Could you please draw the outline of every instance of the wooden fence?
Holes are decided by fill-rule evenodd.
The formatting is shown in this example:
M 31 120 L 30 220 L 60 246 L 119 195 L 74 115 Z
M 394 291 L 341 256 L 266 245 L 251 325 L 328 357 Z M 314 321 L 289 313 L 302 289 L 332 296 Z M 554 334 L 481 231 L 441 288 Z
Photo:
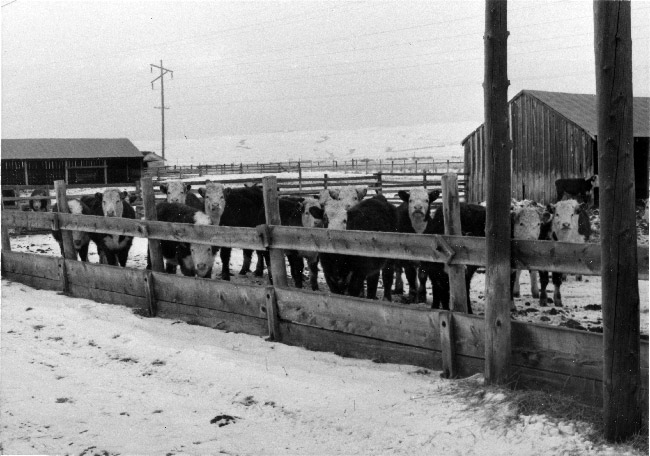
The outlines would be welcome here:
M 179 165 L 156 167 L 145 169 L 144 175 L 156 179 L 163 179 L 197 177 L 214 174 L 218 175 L 239 174 L 276 174 L 290 172 L 298 173 L 307 172 L 340 172 L 363 173 L 367 174 L 379 172 L 392 173 L 411 172 L 416 173 L 427 171 L 431 173 L 462 172 L 464 168 L 464 161 L 437 160 L 432 157 L 421 157 L 417 158 L 367 159 L 335 160 L 327 160 L 319 161 L 307 160 L 282 162 L 225 164 Z
M 2 273 L 4 277 L 41 288 L 62 291 L 74 296 L 141 309 L 144 313 L 183 320 L 220 329 L 262 336 L 270 335 L 284 343 L 382 362 L 402 363 L 442 370 L 455 377 L 483 372 L 485 356 L 484 318 L 456 312 L 420 309 L 403 305 L 290 288 L 278 280 L 266 287 L 164 274 L 160 272 L 78 262 L 74 260 L 11 251 L 6 227 L 73 230 L 144 237 L 154 240 L 175 240 L 258 250 L 267 248 L 276 253 L 287 248 L 373 257 L 445 262 L 450 265 L 485 264 L 485 239 L 474 237 L 343 231 L 264 225 L 256 229 L 190 225 L 153 221 L 120 219 L 56 213 L 2 211 Z M 602 399 L 603 334 L 512 321 L 512 360 L 510 380 L 513 386 L 547 388 L 568 393 L 586 402 L 599 404 Z M 512 241 L 512 263 L 522 268 L 595 275 L 600 274 L 600 246 L 593 244 L 575 244 L 546 241 Z M 643 388 L 640 403 L 647 415 L 648 387 L 648 342 L 641 340 Z M 648 248 L 638 247 L 638 278 L 648 280 Z M 266 189 L 278 187 L 275 178 L 265 180 L 266 207 L 276 207 Z M 270 267 L 275 278 L 287 275 L 273 262 Z

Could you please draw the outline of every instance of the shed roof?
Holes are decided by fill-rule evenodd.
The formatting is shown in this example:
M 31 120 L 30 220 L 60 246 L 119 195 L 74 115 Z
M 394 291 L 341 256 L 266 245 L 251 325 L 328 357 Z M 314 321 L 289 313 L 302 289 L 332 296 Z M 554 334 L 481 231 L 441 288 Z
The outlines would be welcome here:
M 71 159 L 94 158 L 142 158 L 142 155 L 129 139 L 125 138 L 40 138 L 36 139 L 1 139 L 2 159 Z
M 143 160 L 145 163 L 158 161 L 161 162 L 167 161 L 167 160 L 155 153 L 150 151 L 142 151 L 143 156 L 144 158 Z
M 590 94 L 580 94 L 531 90 L 522 90 L 510 100 L 510 103 L 524 95 L 532 96 L 580 127 L 594 139 L 598 134 L 597 127 L 598 120 L 597 115 L 596 95 Z M 650 137 L 650 97 L 633 97 L 633 137 Z M 461 144 L 464 144 L 473 132 L 462 140 Z

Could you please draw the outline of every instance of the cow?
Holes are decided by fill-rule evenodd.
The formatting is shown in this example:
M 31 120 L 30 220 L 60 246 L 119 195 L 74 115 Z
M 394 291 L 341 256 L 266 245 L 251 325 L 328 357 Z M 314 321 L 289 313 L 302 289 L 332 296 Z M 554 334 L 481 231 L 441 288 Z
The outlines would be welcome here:
M 511 220 L 512 238 L 516 240 L 536 240 L 540 239 L 541 229 L 544 218 L 545 211 L 543 206 L 538 204 L 534 201 L 529 200 L 519 201 L 513 200 L 511 206 Z M 519 282 L 520 270 L 517 269 L 511 272 L 511 298 L 520 296 Z M 537 271 L 530 270 L 531 293 L 534 298 L 539 298 L 538 276 Z M 512 304 L 512 309 L 515 310 L 513 299 Z
M 109 217 L 115 217 L 135 219 L 135 212 L 133 208 L 126 200 L 128 196 L 127 192 L 120 192 L 118 189 L 110 188 L 103 192 L 98 192 L 94 195 L 81 197 L 81 201 L 90 208 L 91 215 Z M 109 235 L 102 233 L 91 233 L 90 238 L 97 245 L 97 249 L 100 259 L 100 263 L 104 264 L 126 266 L 129 251 L 133 240 L 133 236 L 115 235 Z
M 589 195 L 594 187 L 598 187 L 598 175 L 594 175 L 587 178 L 578 178 L 558 179 L 555 181 L 555 185 L 557 194 L 557 201 L 561 201 L 563 199 L 575 199 L 585 203 L 589 201 L 588 193 Z
M 367 193 L 367 186 L 354 186 L 350 185 L 346 186 L 321 190 L 318 197 L 320 204 L 324 206 L 329 200 L 334 200 L 343 201 L 348 209 L 363 200 Z
M 29 202 L 29 207 L 32 211 L 39 212 L 49 212 L 51 203 L 49 198 L 49 190 L 41 188 L 32 191 Z M 30 199 L 35 197 L 39 197 L 41 196 L 48 197 L 47 199 Z
M 280 197 L 279 202 L 280 217 L 282 226 L 293 226 L 311 228 L 318 228 L 322 227 L 322 217 L 318 219 L 313 216 L 310 211 L 312 207 L 317 208 L 321 207 L 319 201 L 313 198 L 291 197 Z M 284 250 L 289 262 L 291 274 L 294 280 L 296 288 L 302 288 L 304 265 L 303 257 L 307 261 L 310 272 L 309 278 L 312 290 L 318 290 L 318 253 L 309 251 Z M 258 260 L 255 276 L 261 276 L 263 273 L 263 262 Z M 258 224 L 265 224 L 266 220 L 263 208 L 259 215 Z M 257 253 L 262 253 L 267 265 L 270 264 L 270 255 L 267 251 Z M 272 280 L 270 268 L 269 270 L 269 279 Z
M 205 189 L 200 189 L 199 192 L 204 199 L 206 214 L 210 217 L 212 224 L 224 226 L 239 227 L 249 227 L 254 228 L 258 223 L 260 210 L 264 208 L 262 188 L 256 185 L 248 187 L 236 188 L 227 188 L 220 184 L 207 181 Z M 231 280 L 230 265 L 231 248 L 225 247 L 220 249 L 220 256 L 222 263 L 221 280 Z M 239 274 L 244 276 L 250 269 L 252 250 L 246 249 L 244 253 L 244 261 Z M 258 255 L 258 262 L 261 260 Z
M 186 276 L 195 276 L 203 278 L 211 278 L 217 248 L 206 244 L 191 243 L 163 240 L 161 244 L 162 255 L 165 262 L 165 272 L 175 275 L 180 265 L 181 273 Z M 158 221 L 199 225 L 211 225 L 210 217 L 203 212 L 189 205 L 178 203 L 159 202 L 156 206 L 156 213 Z M 147 269 L 151 269 L 151 262 L 149 254 Z
M 90 240 L 90 235 L 86 232 L 76 230 L 72 232 L 73 245 L 76 253 L 81 261 L 88 262 L 88 252 Z M 68 206 L 70 213 L 78 215 L 92 215 L 90 208 L 79 199 L 72 199 L 68 201 Z M 61 250 L 61 254 L 64 255 L 64 250 L 61 231 L 59 230 L 52 230 L 52 235 L 59 245 Z M 52 212 L 58 212 L 58 206 L 56 202 L 52 207 Z
M 574 199 L 568 199 L 557 202 L 556 204 L 547 206 L 547 210 L 549 214 L 548 219 L 541 227 L 540 239 L 564 242 L 583 243 L 589 240 L 591 233 L 591 227 L 588 214 L 586 210 L 585 203 L 580 204 Z M 557 306 L 563 306 L 560 289 L 562 281 L 562 273 L 552 272 L 552 282 L 554 286 L 553 303 Z M 548 283 L 548 271 L 540 271 L 540 306 L 546 306 L 548 301 L 546 290 Z
M 166 194 L 166 201 L 170 203 L 180 203 L 188 205 L 202 211 L 204 210 L 204 202 L 192 192 L 190 190 L 192 185 L 179 180 L 173 180 L 160 184 L 160 189 L 162 193 Z
M 424 188 L 415 188 L 409 191 L 402 190 L 398 192 L 397 196 L 403 201 L 397 208 L 398 220 L 398 232 L 403 233 L 413 233 L 422 234 L 425 230 L 428 223 L 431 218 L 432 203 L 440 196 L 440 190 L 428 190 Z M 414 302 L 417 298 L 417 286 L 416 279 L 419 262 L 400 261 L 395 261 L 395 293 L 402 294 L 403 292 L 402 269 L 406 274 L 407 281 L 409 285 L 409 295 L 408 302 Z
M 417 296 L 418 302 L 426 302 L 426 282 L 428 278 L 431 282 L 433 295 L 432 308 L 436 309 L 441 307 L 445 310 L 449 309 L 450 292 L 449 277 L 444 264 L 435 262 L 422 262 L 418 272 L 419 285 Z M 486 208 L 478 204 L 460 203 L 460 209 L 461 229 L 462 235 L 485 237 Z M 443 208 L 438 208 L 425 228 L 424 234 L 444 234 L 444 221 Z M 479 266 L 467 265 L 466 270 L 467 307 L 469 315 L 471 312 L 470 285 L 473 275 Z
M 349 295 L 358 297 L 362 295 L 364 282 L 367 282 L 366 299 L 377 299 L 376 295 L 380 272 L 382 276 L 384 289 L 384 300 L 391 301 L 392 297 L 391 292 L 393 277 L 393 266 L 392 261 L 382 258 L 363 257 L 339 254 L 325 254 L 321 255 L 321 264 L 325 278 L 331 292 L 338 294 L 343 294 L 347 291 Z M 397 209 L 381 195 L 377 195 L 362 201 L 348 209 L 346 201 L 328 200 L 323 210 L 314 208 L 309 211 L 315 216 L 323 215 L 324 227 L 330 229 L 338 229 L 385 232 L 397 232 Z

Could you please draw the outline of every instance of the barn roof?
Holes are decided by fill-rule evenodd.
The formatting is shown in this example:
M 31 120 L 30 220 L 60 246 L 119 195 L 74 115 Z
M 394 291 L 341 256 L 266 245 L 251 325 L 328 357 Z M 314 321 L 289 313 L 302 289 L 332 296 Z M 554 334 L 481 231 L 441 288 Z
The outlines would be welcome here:
M 2 159 L 71 159 L 94 158 L 142 158 L 142 155 L 129 139 L 123 138 L 40 138 L 36 139 L 1 139 Z
M 597 129 L 597 116 L 596 95 L 590 94 L 580 94 L 531 90 L 522 90 L 511 99 L 509 103 L 524 95 L 532 96 L 584 130 L 594 139 L 598 134 Z M 650 97 L 633 97 L 633 137 L 650 137 Z M 474 131 L 462 140 L 461 144 L 465 143 L 474 133 Z
M 557 112 L 582 128 L 590 135 L 595 138 L 598 134 L 598 130 L 597 125 L 598 121 L 597 114 L 596 95 L 588 94 L 579 94 L 530 90 L 522 90 L 519 94 L 515 96 L 511 102 L 523 94 L 527 94 L 536 98 Z M 633 97 L 633 137 L 650 137 L 650 97 Z

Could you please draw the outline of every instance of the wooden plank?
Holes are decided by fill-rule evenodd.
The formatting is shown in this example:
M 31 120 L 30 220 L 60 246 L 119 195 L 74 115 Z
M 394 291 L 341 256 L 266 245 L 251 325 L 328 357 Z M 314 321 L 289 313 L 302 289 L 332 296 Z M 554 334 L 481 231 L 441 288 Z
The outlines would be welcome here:
M 66 260 L 63 258 L 57 258 L 58 273 L 61 284 L 61 289 L 63 293 L 69 293 L 69 286 L 68 273 L 66 265 Z
M 61 213 L 69 213 L 68 203 L 66 193 L 66 182 L 62 180 L 56 180 L 54 183 L 58 214 L 53 214 L 58 218 Z M 62 241 L 61 244 L 63 252 L 63 256 L 67 259 L 76 260 L 77 256 L 77 252 L 74 246 L 73 241 L 72 232 L 68 230 L 63 230 L 60 232 Z
M 144 285 L 147 303 L 146 311 L 150 317 L 155 317 L 157 314 L 157 306 L 155 293 L 154 280 L 151 270 L 146 270 L 144 273 Z
M 267 320 L 239 314 L 200 307 L 186 305 L 176 302 L 171 302 L 164 300 L 158 300 L 157 305 L 157 317 L 182 320 L 190 324 L 196 324 L 230 332 L 243 333 L 263 337 L 268 336 Z
M 85 286 L 132 296 L 146 298 L 146 293 L 143 278 L 143 271 L 137 269 L 94 263 L 66 260 L 66 265 L 70 284 L 81 285 Z
M 269 339 L 272 341 L 281 341 L 281 335 L 279 323 L 279 312 L 277 303 L 277 299 L 274 287 L 270 286 L 266 288 L 266 310 L 268 323 Z
M 455 364 L 455 352 L 453 326 L 453 313 L 448 311 L 441 311 L 438 316 L 441 346 L 442 360 L 442 367 L 443 373 L 440 375 L 445 378 L 453 378 L 457 376 Z
M 3 270 L 2 275 L 4 279 L 24 284 L 37 289 L 61 291 L 61 282 L 58 280 L 53 280 L 46 278 L 12 272 L 6 271 Z
M 267 176 L 263 178 L 263 191 L 265 220 L 268 225 L 281 225 L 279 202 L 277 190 L 277 182 L 275 176 Z M 275 247 L 269 249 L 269 258 L 270 260 L 269 271 L 276 286 L 281 287 L 287 287 L 287 275 L 285 259 L 283 250 Z M 279 334 L 272 334 L 272 337 L 279 336 Z
M 434 319 L 435 311 L 417 309 L 395 304 L 337 295 L 330 295 L 304 290 L 277 288 L 276 292 L 279 315 L 281 320 L 365 337 L 435 350 L 440 350 L 439 334 Z
M 89 299 L 97 302 L 120 305 L 132 308 L 145 308 L 147 305 L 147 300 L 143 297 L 133 296 L 128 294 L 110 291 L 81 285 L 74 283 L 69 283 L 69 293 L 70 295 L 78 298 Z
M 142 197 L 144 209 L 144 218 L 149 221 L 157 221 L 157 215 L 155 197 L 151 178 L 146 177 L 140 180 L 140 185 L 142 189 Z M 164 271 L 164 262 L 162 253 L 161 242 L 158 240 L 152 239 L 148 239 L 148 263 L 153 271 L 160 272 Z
M 444 220 L 444 231 L 446 235 L 462 235 L 460 213 L 460 203 L 458 194 L 457 177 L 452 173 L 448 173 L 442 177 L 443 216 Z M 450 289 L 450 309 L 457 312 L 468 313 L 468 300 L 466 282 L 466 267 L 463 265 L 449 265 L 448 269 Z
M 3 272 L 13 273 L 32 276 L 52 280 L 60 280 L 58 270 L 57 257 L 48 256 L 30 253 L 18 252 L 3 252 L 1 259 Z
M 266 320 L 266 314 L 264 309 L 266 300 L 266 293 L 264 287 L 240 284 L 233 284 L 227 281 L 205 279 L 160 273 L 153 273 L 155 294 L 159 301 L 164 297 L 165 301 L 237 314 L 246 315 Z
M 11 246 L 10 237 L 7 225 L 3 222 L 0 227 L 1 231 L 1 244 L 2 252 L 10 252 L 11 250 Z M 4 214 L 6 211 L 3 209 L 2 213 Z
M 3 226 L 12 227 L 23 227 L 31 230 L 36 229 L 51 229 L 57 214 L 49 212 L 37 212 L 13 210 L 3 210 L 1 216 Z
M 441 361 L 440 352 L 432 350 L 358 336 L 330 331 L 323 329 L 280 321 L 280 329 L 283 335 L 283 343 L 290 345 L 304 347 L 310 350 L 332 352 L 340 356 L 358 359 L 367 359 L 379 363 L 386 363 L 405 364 L 423 367 L 429 369 L 441 369 Z

